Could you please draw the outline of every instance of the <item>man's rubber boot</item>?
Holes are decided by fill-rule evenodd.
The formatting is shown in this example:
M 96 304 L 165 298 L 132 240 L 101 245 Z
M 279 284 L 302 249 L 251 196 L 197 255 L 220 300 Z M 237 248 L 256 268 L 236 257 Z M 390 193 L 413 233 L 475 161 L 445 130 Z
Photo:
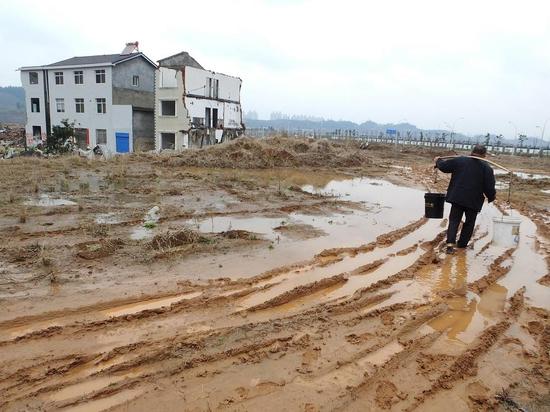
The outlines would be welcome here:
M 453 254 L 455 251 L 455 244 L 451 243 L 447 243 L 445 250 L 445 253 L 448 254 Z

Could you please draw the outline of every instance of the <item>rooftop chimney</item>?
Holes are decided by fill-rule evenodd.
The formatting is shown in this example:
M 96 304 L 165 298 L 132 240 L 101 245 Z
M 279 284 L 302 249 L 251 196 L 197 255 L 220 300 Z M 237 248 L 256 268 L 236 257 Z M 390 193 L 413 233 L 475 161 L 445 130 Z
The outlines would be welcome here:
M 127 42 L 125 47 L 121 53 L 122 55 L 134 53 L 132 52 L 136 51 L 134 52 L 139 52 L 139 45 L 138 41 L 134 41 L 136 42 L 129 42 L 128 44 Z

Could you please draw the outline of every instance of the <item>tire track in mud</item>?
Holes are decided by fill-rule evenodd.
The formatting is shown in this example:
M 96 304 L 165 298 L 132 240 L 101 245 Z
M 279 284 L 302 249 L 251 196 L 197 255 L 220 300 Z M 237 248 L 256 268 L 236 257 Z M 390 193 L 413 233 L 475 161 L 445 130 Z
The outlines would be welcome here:
M 251 307 L 245 310 L 252 312 L 279 306 L 321 290 L 326 289 L 332 286 L 340 285 L 348 281 L 346 274 L 340 274 L 305 285 L 299 286 L 291 290 L 279 295 L 260 304 Z
M 115 359 L 122 354 L 132 351 L 135 359 L 113 365 L 79 381 L 61 383 L 59 387 L 49 386 L 42 390 L 40 394 L 52 392 L 68 385 L 73 385 L 103 376 L 120 374 L 138 368 L 143 368 L 143 373 L 137 377 L 125 379 L 74 400 L 55 404 L 57 407 L 82 404 L 109 397 L 122 392 L 148 385 L 147 383 L 170 375 L 180 375 L 187 370 L 226 359 L 233 355 L 261 350 L 262 345 L 255 347 L 240 346 L 215 353 L 204 353 L 204 348 L 208 346 L 208 339 L 221 339 L 228 334 L 255 331 L 262 336 L 274 336 L 265 329 L 269 324 L 278 331 L 287 330 L 291 324 L 294 330 L 299 330 L 305 322 L 330 328 L 339 324 L 330 319 L 336 316 L 352 315 L 349 319 L 340 321 L 341 327 L 348 328 L 370 319 L 376 319 L 385 314 L 393 314 L 402 311 L 412 312 L 416 308 L 426 307 L 427 303 L 421 304 L 401 303 L 384 307 L 357 316 L 356 311 L 371 304 L 382 302 L 394 293 L 375 294 L 403 279 L 414 278 L 415 272 L 422 266 L 432 264 L 436 256 L 435 247 L 442 239 L 441 232 L 433 241 L 425 242 L 420 246 L 427 250 L 413 265 L 387 279 L 355 292 L 346 302 L 323 302 L 307 310 L 281 320 L 256 323 L 247 323 L 240 326 L 231 326 L 226 329 L 216 329 L 200 334 L 194 333 L 184 336 L 175 336 L 168 341 L 164 339 L 154 342 L 145 340 L 130 348 L 119 347 L 105 354 L 95 354 L 103 359 Z M 431 339 L 420 338 L 410 344 L 404 341 L 404 349 L 388 362 L 400 364 L 404 358 L 413 355 Z M 413 331 L 433 317 L 437 316 L 445 310 L 440 308 L 425 318 L 421 316 L 409 322 L 409 328 L 401 327 L 396 333 L 403 335 Z M 181 354 L 173 349 L 181 344 L 199 354 L 182 362 Z M 395 336 L 362 351 L 359 359 L 385 347 Z M 265 348 L 270 348 L 269 343 L 289 348 L 291 337 L 287 335 L 282 341 L 265 341 Z M 215 300 L 197 301 L 197 307 L 214 304 Z M 141 317 L 137 316 L 126 319 L 132 323 Z M 383 375 L 379 373 L 378 378 L 371 378 L 377 382 L 381 381 Z M 343 274 L 331 277 L 343 281 Z M 347 363 L 340 358 L 340 367 L 344 367 Z M 179 364 L 177 368 L 173 365 L 167 366 L 177 360 Z M 76 365 L 66 368 L 70 370 L 79 367 Z M 313 291 L 306 288 L 305 295 Z M 296 296 L 286 296 L 291 300 Z M 29 395 L 24 395 L 21 399 L 25 399 Z M 153 318 L 159 314 L 152 313 Z M 329 321 L 320 320 L 327 317 Z M 348 249 L 342 253 L 350 253 Z M 168 312 L 175 314 L 177 310 Z M 237 286 L 233 281 L 231 286 Z
M 448 390 L 454 387 L 455 382 L 460 381 L 468 377 L 476 376 L 478 360 L 484 355 L 489 352 L 499 339 L 508 329 L 514 320 L 516 320 L 524 305 L 524 294 L 525 290 L 523 287 L 513 295 L 509 300 L 509 307 L 505 314 L 504 319 L 496 324 L 485 329 L 467 349 L 460 354 L 445 372 L 442 373 L 429 388 L 415 397 L 415 401 L 405 410 L 409 412 L 417 409 L 429 399 L 442 390 Z
M 489 267 L 489 271 L 488 274 L 477 280 L 468 284 L 468 288 L 474 292 L 479 295 L 484 291 L 491 285 L 507 274 L 511 269 L 513 265 L 509 265 L 506 267 L 502 266 L 502 263 L 509 259 L 515 251 L 515 248 L 510 248 L 501 255 L 494 260 Z

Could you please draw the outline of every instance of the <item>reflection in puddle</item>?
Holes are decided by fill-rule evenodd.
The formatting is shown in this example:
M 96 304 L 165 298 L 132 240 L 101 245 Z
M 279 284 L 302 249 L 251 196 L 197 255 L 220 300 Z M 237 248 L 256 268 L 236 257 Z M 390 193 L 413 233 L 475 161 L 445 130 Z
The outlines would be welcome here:
M 440 268 L 429 266 L 423 269 L 418 275 L 418 279 L 436 299 L 440 296 L 449 306 L 450 310 L 428 323 L 432 328 L 439 331 L 446 331 L 447 337 L 452 340 L 468 343 L 472 341 L 482 329 L 495 322 L 495 317 L 503 310 L 507 294 L 507 289 L 497 284 L 490 286 L 480 297 L 468 291 L 469 274 L 473 268 L 479 270 L 480 258 L 475 256 L 475 251 L 460 252 L 455 255 L 446 257 L 443 261 Z
M 41 194 L 38 199 L 31 199 L 23 203 L 26 205 L 44 207 L 59 206 L 63 206 L 76 205 L 77 203 L 73 201 L 67 199 L 59 198 L 53 198 L 46 194 Z

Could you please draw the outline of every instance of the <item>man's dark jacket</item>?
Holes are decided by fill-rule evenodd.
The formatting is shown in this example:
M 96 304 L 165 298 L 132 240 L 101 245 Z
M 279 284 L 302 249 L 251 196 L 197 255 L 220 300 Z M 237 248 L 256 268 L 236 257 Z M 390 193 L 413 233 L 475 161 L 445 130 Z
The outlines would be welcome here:
M 444 173 L 453 173 L 448 188 L 446 198 L 446 202 L 457 204 L 463 207 L 475 210 L 480 212 L 484 201 L 484 194 L 490 203 L 495 200 L 496 193 L 495 188 L 495 179 L 493 170 L 485 161 L 463 156 L 444 160 L 437 160 L 436 167 Z

